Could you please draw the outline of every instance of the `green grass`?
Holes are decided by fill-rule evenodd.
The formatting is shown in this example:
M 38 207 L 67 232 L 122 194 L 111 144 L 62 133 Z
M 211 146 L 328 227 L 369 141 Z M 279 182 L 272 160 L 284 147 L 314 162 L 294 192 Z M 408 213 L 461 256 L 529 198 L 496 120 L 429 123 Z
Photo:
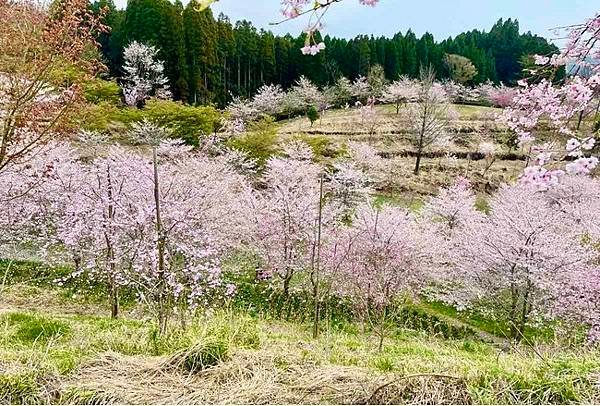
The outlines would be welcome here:
M 453 307 L 440 302 L 424 302 L 419 305 L 432 312 L 460 321 L 469 325 L 476 329 L 490 334 L 501 339 L 505 339 L 510 336 L 510 325 L 506 320 L 494 319 L 484 316 L 476 311 L 459 311 Z M 536 342 L 550 341 L 553 337 L 553 329 L 551 325 L 546 326 L 533 328 L 528 325 L 523 333 L 526 339 Z
M 22 343 L 45 343 L 52 339 L 57 339 L 70 333 L 71 329 L 69 324 L 63 321 L 52 318 L 39 315 L 35 315 L 17 312 L 15 313 L 10 313 L 0 318 L 0 322 L 3 326 L 5 331 L 12 331 L 9 337 Z
M 153 330 L 149 323 L 127 320 L 110 320 L 100 317 L 65 316 L 62 322 L 72 326 L 71 334 L 61 336 L 61 340 L 50 340 L 44 348 L 32 341 L 8 342 L 4 331 L 0 355 L 3 360 L 20 365 L 26 370 L 17 374 L 0 374 L 0 401 L 11 402 L 25 401 L 30 403 L 43 401 L 40 373 L 45 377 L 55 374 L 68 375 L 87 361 L 107 351 L 133 356 L 150 356 L 175 354 L 180 351 L 194 355 L 186 358 L 188 370 L 194 372 L 207 366 L 219 367 L 220 363 L 234 358 L 240 350 L 272 355 L 282 371 L 304 364 L 311 365 L 367 368 L 375 373 L 390 373 L 404 375 L 441 373 L 461 377 L 474 401 L 485 403 L 569 403 L 597 399 L 593 375 L 600 367 L 600 360 L 597 353 L 584 351 L 577 352 L 564 349 L 546 354 L 544 359 L 525 349 L 515 352 L 502 352 L 491 345 L 470 339 L 439 339 L 423 333 L 400 329 L 386 338 L 382 353 L 377 352 L 377 340 L 370 333 L 325 328 L 318 340 L 310 339 L 310 325 L 252 318 L 241 314 L 221 312 L 197 321 L 184 330 L 153 342 L 152 334 Z M 98 394 L 93 391 L 71 389 L 58 397 L 85 403 L 97 398 Z M 27 325 L 40 314 L 24 316 L 20 313 L 11 313 L 5 318 Z M 68 368 L 64 368 L 67 358 L 73 364 Z M 203 349 L 194 352 L 188 349 Z
M 320 338 L 311 339 L 311 322 L 288 322 L 269 316 L 250 316 L 247 311 L 221 309 L 209 315 L 203 315 L 187 320 L 185 329 L 175 328 L 166 336 L 158 338 L 153 320 L 140 312 L 135 317 L 113 320 L 101 314 L 72 314 L 65 311 L 74 303 L 50 302 L 35 311 L 10 311 L 0 314 L 0 403 L 33 403 L 64 402 L 88 404 L 119 400 L 110 388 L 90 388 L 76 385 L 57 387 L 56 381 L 67 381 L 82 368 L 107 353 L 123 357 L 156 360 L 157 365 L 164 359 L 184 360 L 179 365 L 185 373 L 202 371 L 197 379 L 203 379 L 204 369 L 239 368 L 236 363 L 243 357 L 257 360 L 248 376 L 261 376 L 265 358 L 270 360 L 280 374 L 301 374 L 312 369 L 355 368 L 358 375 L 364 370 L 375 376 L 382 374 L 388 378 L 418 374 L 440 374 L 453 376 L 460 380 L 464 395 L 476 403 L 593 403 L 600 400 L 597 378 L 600 368 L 600 353 L 591 349 L 562 347 L 547 342 L 535 352 L 525 345 L 508 351 L 470 335 L 444 335 L 437 331 L 447 318 L 459 321 L 491 334 L 500 334 L 506 326 L 476 314 L 461 313 L 450 307 L 437 303 L 414 305 L 417 313 L 415 324 L 390 323 L 381 353 L 377 349 L 379 340 L 369 329 L 356 322 L 345 321 L 334 324 L 323 323 Z M 52 297 L 44 288 L 36 287 L 39 298 Z M 416 395 L 409 390 L 405 395 L 409 401 Z M 13 289 L 33 289 L 14 285 Z M 179 320 L 172 320 L 179 327 Z
M 0 258 L 0 281 L 4 278 L 7 284 L 25 283 L 36 286 L 49 286 L 54 285 L 56 279 L 67 277 L 72 272 L 72 268 L 65 266 L 51 266 L 37 261 L 13 260 Z
M 23 372 L 10 374 L 0 374 L 0 404 L 38 404 L 45 403 L 46 399 L 42 395 L 43 388 L 39 381 L 39 374 L 34 371 L 27 371 Z
M 374 205 L 379 206 L 385 204 L 393 206 L 403 207 L 413 212 L 417 212 L 421 210 L 425 204 L 425 200 L 421 197 L 417 196 L 404 196 L 399 194 L 389 193 L 378 193 L 374 195 Z
M 499 114 L 502 110 L 497 108 L 484 106 L 473 105 L 459 104 L 455 104 L 454 107 L 460 115 L 461 119 L 465 120 L 466 119 L 480 119 L 482 114 Z

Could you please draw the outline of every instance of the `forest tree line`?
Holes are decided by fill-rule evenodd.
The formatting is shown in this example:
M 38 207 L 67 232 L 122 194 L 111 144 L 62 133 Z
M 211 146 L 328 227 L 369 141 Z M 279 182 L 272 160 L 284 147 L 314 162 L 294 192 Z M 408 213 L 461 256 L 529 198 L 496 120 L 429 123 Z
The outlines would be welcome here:
M 276 36 L 272 32 L 255 28 L 250 21 L 239 21 L 234 24 L 222 13 L 216 19 L 209 8 L 200 12 L 198 0 L 191 0 L 186 6 L 179 0 L 172 4 L 169 0 L 129 0 L 125 10 L 117 9 L 112 0 L 98 0 L 91 6 L 96 10 L 107 7 L 105 22 L 110 28 L 109 32 L 100 34 L 99 41 L 106 64 L 112 77 L 121 78 L 123 47 L 135 40 L 155 46 L 160 50 L 159 56 L 165 63 L 165 71 L 174 99 L 196 104 L 215 104 L 223 107 L 233 96 L 250 97 L 264 84 L 278 84 L 287 89 L 303 75 L 320 86 L 333 84 L 341 75 L 351 79 L 367 75 L 373 65 L 382 65 L 387 80 L 394 80 L 403 75 L 417 77 L 421 66 L 432 66 L 440 80 L 450 76 L 444 60 L 445 54 L 456 54 L 470 58 L 478 73 L 472 80 L 472 85 L 489 81 L 497 83 L 514 84 L 522 75 L 523 66 L 532 54 L 549 55 L 559 50 L 543 38 L 528 32 L 521 35 L 517 19 L 500 20 L 488 31 L 472 30 L 438 43 L 429 32 L 418 38 L 410 29 L 404 34 L 400 32 L 390 38 L 361 35 L 349 40 L 327 36 L 322 39 L 327 48 L 317 56 L 302 55 L 300 49 L 304 44 L 304 34 L 295 37 L 290 35 Z

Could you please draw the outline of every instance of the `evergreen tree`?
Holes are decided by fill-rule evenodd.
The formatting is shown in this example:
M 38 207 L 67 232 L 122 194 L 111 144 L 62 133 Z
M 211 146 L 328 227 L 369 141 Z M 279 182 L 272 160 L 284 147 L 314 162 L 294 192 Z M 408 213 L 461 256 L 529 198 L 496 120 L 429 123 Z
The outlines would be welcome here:
M 333 86 L 341 76 L 353 81 L 360 76 L 367 76 L 373 66 L 381 64 L 386 80 L 393 81 L 402 76 L 417 78 L 421 67 L 433 67 L 439 80 L 449 78 L 450 72 L 444 61 L 444 55 L 453 54 L 470 59 L 477 73 L 469 82 L 475 84 L 488 81 L 514 84 L 521 76 L 521 60 L 526 64 L 532 54 L 551 55 L 559 50 L 545 39 L 529 33 L 520 34 L 517 20 L 499 20 L 489 32 L 473 30 L 437 43 L 429 32 L 418 39 L 411 30 L 389 38 L 361 35 L 349 40 L 327 36 L 322 39 L 320 33 L 315 32 L 315 41 L 326 43 L 326 49 L 316 56 L 304 56 L 300 50 L 305 44 L 305 34 L 294 37 L 290 35 L 276 36 L 271 32 L 257 29 L 248 21 L 238 21 L 234 27 L 226 16 L 221 15 L 215 20 L 210 9 L 200 10 L 200 0 L 191 0 L 185 8 L 180 0 L 173 4 L 166 0 L 129 0 L 126 11 L 117 10 L 111 0 L 98 0 L 90 6 L 96 11 L 105 6 L 109 9 L 106 20 L 111 32 L 99 36 L 102 52 L 112 75 L 122 76 L 122 51 L 124 46 L 135 40 L 154 46 L 159 50 L 159 58 L 165 61 L 165 72 L 174 96 L 194 104 L 214 103 L 223 107 L 234 95 L 249 99 L 264 84 L 278 84 L 285 89 L 290 88 L 303 75 L 319 86 Z
M 120 76 L 120 68 L 123 62 L 122 53 L 123 46 L 122 31 L 122 27 L 125 16 L 125 12 L 116 8 L 113 0 L 97 0 L 89 6 L 95 14 L 99 14 L 103 9 L 105 14 L 103 23 L 109 27 L 108 32 L 101 32 L 97 39 L 106 65 L 111 76 Z
M 210 8 L 199 11 L 199 0 L 191 0 L 183 11 L 183 22 L 185 37 L 185 51 L 189 92 L 189 101 L 194 104 L 209 104 L 213 99 L 213 92 L 217 87 L 218 68 L 217 49 L 218 29 Z

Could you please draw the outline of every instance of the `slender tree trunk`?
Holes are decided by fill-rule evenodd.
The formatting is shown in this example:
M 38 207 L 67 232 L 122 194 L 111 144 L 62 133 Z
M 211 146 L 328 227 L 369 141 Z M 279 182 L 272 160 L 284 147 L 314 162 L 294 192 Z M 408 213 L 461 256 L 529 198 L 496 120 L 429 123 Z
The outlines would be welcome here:
M 528 320 L 530 305 L 530 300 L 531 284 L 529 280 L 527 283 L 526 289 L 523 295 L 523 302 L 521 312 L 517 342 L 520 342 L 524 338 L 525 328 L 526 324 Z
M 75 254 L 73 258 L 75 273 L 78 274 L 81 270 L 81 265 L 82 259 L 80 255 L 79 254 Z
M 414 170 L 414 174 L 417 175 L 419 174 L 420 170 L 420 166 L 422 154 L 422 151 L 420 147 L 417 152 L 417 157 Z
M 224 57 L 223 70 L 223 88 L 224 100 L 226 100 L 227 94 L 228 86 L 227 57 Z
M 387 306 L 384 305 L 382 311 L 381 317 L 379 323 L 379 335 L 378 352 L 382 352 L 383 348 L 383 344 L 385 335 L 385 325 L 387 314 Z
M 424 136 L 425 132 L 426 121 L 426 117 L 423 117 L 423 121 L 421 129 L 419 136 L 419 140 L 417 154 L 417 158 L 415 166 L 414 173 L 416 175 L 418 175 L 420 170 L 420 165 L 423 149 Z
M 320 259 L 321 243 L 322 221 L 323 199 L 323 185 L 324 177 L 321 173 L 320 180 L 320 189 L 318 210 L 317 227 L 316 250 L 313 246 L 313 273 L 312 277 L 313 287 L 314 312 L 313 329 L 313 338 L 317 338 L 319 334 L 319 323 L 320 313 L 319 294 L 320 272 Z
M 105 232 L 105 239 L 107 247 L 108 276 L 109 286 L 109 296 L 111 308 L 111 318 L 116 319 L 119 313 L 119 304 L 118 287 L 116 281 L 116 268 L 114 248 L 111 238 L 112 236 L 112 226 L 114 219 L 113 188 L 110 167 L 109 164 L 106 169 L 107 175 L 107 191 L 108 201 L 107 216 L 108 226 Z
M 160 202 L 160 192 L 158 166 L 157 151 L 156 145 L 153 150 L 154 191 L 155 209 L 157 240 L 158 266 L 157 272 L 158 276 L 157 293 L 158 304 L 159 334 L 163 335 L 166 333 L 168 318 L 167 312 L 168 310 L 166 290 L 165 260 L 165 238 L 162 226 Z
M 518 287 L 517 287 L 516 283 L 512 282 L 511 285 L 511 305 L 509 313 L 510 330 L 511 339 L 512 339 L 518 342 L 517 313 L 518 309 L 519 291 Z
M 283 280 L 283 296 L 285 299 L 287 301 L 289 297 L 289 291 L 292 275 L 293 274 L 288 274 L 290 275 L 286 275 Z
M 576 129 L 579 130 L 581 126 L 583 120 L 584 112 L 582 109 L 579 114 L 578 121 Z
M 241 93 L 241 64 L 239 56 L 238 55 L 237 62 L 237 81 L 238 93 Z

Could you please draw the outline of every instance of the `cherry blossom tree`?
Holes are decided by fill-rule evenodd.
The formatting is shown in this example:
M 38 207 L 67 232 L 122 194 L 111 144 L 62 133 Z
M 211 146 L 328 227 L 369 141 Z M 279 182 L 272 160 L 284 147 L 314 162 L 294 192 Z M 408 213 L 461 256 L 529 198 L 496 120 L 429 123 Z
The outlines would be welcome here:
M 561 275 L 562 280 L 556 285 L 555 300 L 553 309 L 556 316 L 579 325 L 584 325 L 589 328 L 588 337 L 589 343 L 597 345 L 600 341 L 600 303 L 598 299 L 600 295 L 600 269 L 597 265 L 598 254 L 596 254 L 595 266 L 582 267 L 574 272 Z M 587 176 L 571 176 L 567 175 L 562 178 L 559 184 L 549 189 L 545 193 L 551 207 L 565 215 L 571 226 L 583 236 L 582 240 L 586 244 L 597 247 L 600 240 L 600 220 L 597 215 L 600 209 L 600 181 Z
M 281 103 L 281 108 L 282 114 L 285 114 L 289 119 L 292 115 L 305 113 L 306 109 L 304 101 L 302 98 L 300 93 L 292 90 L 286 93 Z
M 385 159 L 380 156 L 375 148 L 365 143 L 353 142 L 348 142 L 349 158 L 353 166 L 362 171 L 368 178 L 375 188 L 381 188 L 385 186 L 390 171 Z
M 306 113 L 311 105 L 312 106 L 316 107 L 320 104 L 322 99 L 322 95 L 320 91 L 317 86 L 304 76 L 301 76 L 293 87 L 290 91 L 296 98 L 299 102 L 301 109 Z
M 331 194 L 331 198 L 345 210 L 349 211 L 362 204 L 367 202 L 372 191 L 370 184 L 371 182 L 369 178 L 354 162 L 343 161 L 334 163 L 332 167 L 332 173 L 328 175 L 329 186 Z
M 518 89 L 513 88 L 502 85 L 498 86 L 499 87 L 494 86 L 485 89 L 485 95 L 489 101 L 493 106 L 498 107 L 505 108 L 510 106 L 517 95 Z
M 334 87 L 335 101 L 336 106 L 344 106 L 348 104 L 351 100 L 353 96 L 352 82 L 348 78 L 341 76 L 336 82 Z
M 361 105 L 358 101 L 357 103 L 359 115 L 360 115 L 361 125 L 368 135 L 369 143 L 372 143 L 381 119 L 380 115 L 375 106 L 375 98 L 369 98 L 366 105 Z
M 442 83 L 443 88 L 446 93 L 448 98 L 452 103 L 467 104 L 478 104 L 482 102 L 482 96 L 481 89 L 467 86 L 463 84 L 452 80 L 449 80 Z
M 429 259 L 425 250 L 426 240 L 412 217 L 406 210 L 394 207 L 386 206 L 378 208 L 366 203 L 358 208 L 350 226 L 338 235 L 339 240 L 328 246 L 336 251 L 336 255 L 328 254 L 332 258 L 326 262 L 331 269 L 339 270 L 335 277 L 340 279 L 336 286 L 341 294 L 350 298 L 376 329 L 379 340 L 378 349 L 382 350 L 389 307 L 394 301 L 407 295 L 415 297 L 425 282 L 426 269 Z
M 556 292 L 561 289 L 562 282 L 581 272 L 589 273 L 591 261 L 598 256 L 591 247 L 582 244 L 580 232 L 564 214 L 550 205 L 543 192 L 526 185 L 501 188 L 490 201 L 490 214 L 468 224 L 464 232 L 456 234 L 456 241 L 449 256 L 454 263 L 454 270 L 448 272 L 448 278 L 454 281 L 448 298 L 458 306 L 466 306 L 484 299 L 492 302 L 496 309 L 504 309 L 511 328 L 511 338 L 519 341 L 523 336 L 524 329 L 532 316 L 551 317 Z
M 414 81 L 407 77 L 401 77 L 400 79 L 393 82 L 386 87 L 384 91 L 381 99 L 383 103 L 387 103 L 395 105 L 396 110 L 396 114 L 399 114 L 402 105 L 418 100 L 419 90 L 418 85 Z
M 250 194 L 248 206 L 252 208 L 253 224 L 251 234 L 254 247 L 267 263 L 266 276 L 278 278 L 282 284 L 281 289 L 285 298 L 289 295 L 291 284 L 295 275 L 309 269 L 312 256 L 312 249 L 315 245 L 315 229 L 321 193 L 319 180 L 323 169 L 311 162 L 313 155 L 309 147 L 299 143 L 287 144 L 285 150 L 287 157 L 277 157 L 269 159 L 263 181 L 267 187 L 264 191 Z M 322 209 L 320 223 L 323 228 L 335 219 L 335 214 L 330 205 Z
M 145 238 L 141 241 L 143 250 L 136 263 L 136 283 L 152 308 L 156 310 L 160 331 L 164 333 L 173 305 L 178 304 L 185 309 L 207 306 L 226 293 L 233 293 L 232 288 L 224 283 L 220 263 L 221 258 L 242 240 L 246 217 L 245 208 L 241 206 L 238 196 L 246 193 L 246 180 L 226 164 L 203 156 L 190 156 L 186 149 L 180 146 L 163 143 L 156 148 L 157 160 L 146 165 L 140 187 L 143 192 L 137 209 L 139 222 L 137 232 Z
M 554 315 L 568 322 L 568 326 L 577 328 L 583 325 L 588 328 L 587 335 L 587 340 L 588 344 L 596 346 L 600 343 L 600 291 L 598 287 L 600 286 L 600 269 L 597 265 L 583 268 L 565 275 L 560 275 L 559 280 L 555 286 L 555 300 L 553 304 Z
M 302 108 L 301 103 L 291 96 L 291 92 L 286 94 L 279 85 L 265 85 L 260 88 L 255 96 L 250 100 L 245 100 L 239 97 L 235 97 L 227 107 L 225 116 L 222 120 L 222 131 L 231 136 L 235 136 L 244 132 L 248 124 L 265 116 L 277 116 L 283 114 L 292 115 Z
M 138 252 L 136 239 L 132 233 L 136 213 L 133 205 L 139 195 L 132 171 L 138 171 L 145 166 L 145 161 L 140 157 L 120 147 L 104 144 L 102 153 L 92 157 L 93 161 L 88 164 L 74 162 L 58 176 L 55 176 L 46 196 L 50 199 L 49 206 L 56 209 L 51 217 L 55 222 L 56 240 L 68 250 L 76 265 L 71 278 L 85 277 L 107 287 L 112 319 L 119 316 L 119 289 L 131 282 L 132 276 L 129 270 Z M 96 141 L 88 137 L 88 143 Z M 96 146 L 87 144 L 88 149 Z
M 134 41 L 125 47 L 123 54 L 124 62 L 123 69 L 125 73 L 122 79 L 123 85 L 123 94 L 127 105 L 141 107 L 148 98 L 154 96 L 160 98 L 166 98 L 170 97 L 170 92 L 168 88 L 168 80 L 164 74 L 164 63 L 157 58 L 158 50 L 154 47 Z
M 552 206 L 566 215 L 571 225 L 575 227 L 583 235 L 595 242 L 600 241 L 600 218 L 596 215 L 600 207 L 600 180 L 586 176 L 564 176 L 559 184 L 551 188 L 546 191 L 546 197 Z
M 485 162 L 485 166 L 481 176 L 485 176 L 486 174 L 496 161 L 497 153 L 497 149 L 494 143 L 487 141 L 479 144 L 478 151 L 484 158 Z
M 49 142 L 45 148 L 23 160 L 15 161 L 5 168 L 0 174 L 0 228 L 2 232 L 0 238 L 0 247 L 17 252 L 26 245 L 32 245 L 45 252 L 53 241 L 53 234 L 47 225 L 50 220 L 54 220 L 55 208 L 48 204 L 53 191 L 48 185 L 53 183 L 55 178 L 60 177 L 70 165 L 73 156 L 72 151 L 66 144 Z
M 467 232 L 469 225 L 473 222 L 480 218 L 482 214 L 475 209 L 476 196 L 472 189 L 469 180 L 460 176 L 452 186 L 440 189 L 438 195 L 429 199 L 422 211 L 422 216 L 438 234 L 445 236 L 448 239 L 459 234 Z
M 504 110 L 504 120 L 512 131 L 517 134 L 520 146 L 530 153 L 529 165 L 520 179 L 524 182 L 544 187 L 556 185 L 565 174 L 588 175 L 598 164 L 598 158 L 587 153 L 595 146 L 595 136 L 585 124 L 586 117 L 595 114 L 597 105 L 594 100 L 600 86 L 600 65 L 588 63 L 589 58 L 597 58 L 599 54 L 598 48 L 600 16 L 596 16 L 584 23 L 569 28 L 567 45 L 561 54 L 549 56 L 537 56 L 535 60 L 538 68 L 534 73 L 543 79 L 532 78 L 532 84 L 524 80 L 519 82 L 520 89 L 511 106 Z M 572 62 L 576 68 L 560 84 L 555 84 L 546 77 L 553 77 L 552 73 L 568 62 Z M 557 134 L 556 139 L 541 144 L 536 142 L 540 131 L 548 131 L 548 126 Z M 581 68 L 588 68 L 589 74 L 579 75 Z M 565 145 L 563 138 L 569 139 Z
M 113 316 L 118 314 L 118 287 L 126 286 L 137 291 L 139 300 L 156 313 L 160 334 L 165 332 L 172 309 L 178 305 L 184 310 L 207 305 L 220 296 L 234 292 L 233 286 L 223 284 L 219 263 L 220 258 L 241 241 L 247 216 L 239 202 L 238 194 L 246 194 L 246 181 L 226 162 L 191 153 L 189 148 L 175 141 L 165 141 L 166 131 L 145 121 L 133 126 L 131 137 L 151 146 L 151 158 L 137 150 L 125 150 L 120 147 L 103 146 L 91 163 L 65 158 L 35 199 L 36 217 L 44 219 L 46 228 L 52 231 L 52 238 L 80 260 L 81 266 L 76 268 L 73 277 L 85 277 L 107 283 Z
M 263 114 L 275 116 L 281 113 L 281 105 L 285 96 L 285 93 L 279 85 L 263 85 L 254 97 L 252 101 L 252 107 L 257 111 Z
M 257 110 L 252 102 L 236 97 L 235 97 L 227 107 L 225 110 L 226 113 L 222 120 L 222 130 L 227 134 L 234 136 L 243 133 L 246 129 L 247 124 L 257 119 L 260 115 L 259 110 Z
M 352 84 L 352 95 L 358 102 L 362 103 L 366 103 L 371 96 L 371 89 L 368 82 L 367 78 L 363 76 L 359 76 Z

